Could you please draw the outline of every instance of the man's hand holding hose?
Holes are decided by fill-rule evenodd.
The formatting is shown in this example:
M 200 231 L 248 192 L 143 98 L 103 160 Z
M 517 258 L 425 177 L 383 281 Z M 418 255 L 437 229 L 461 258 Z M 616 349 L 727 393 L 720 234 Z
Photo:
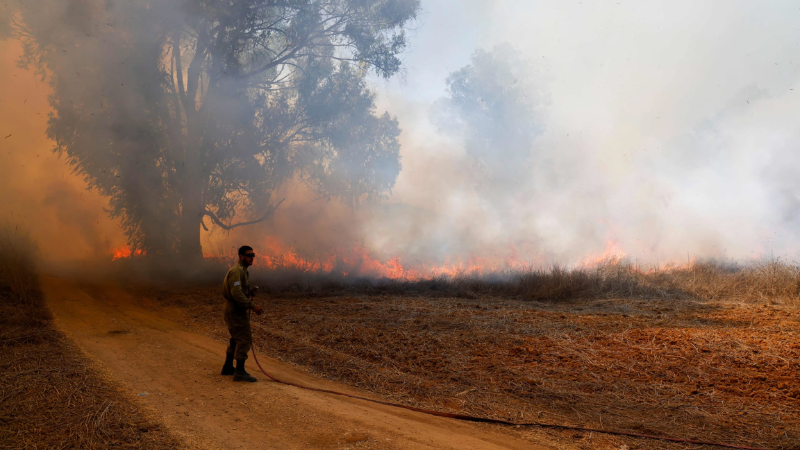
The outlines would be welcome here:
M 252 309 L 257 315 L 261 315 L 263 312 L 263 308 L 255 304 L 253 304 Z M 258 290 L 258 286 L 254 286 L 250 293 L 250 299 L 253 300 Z

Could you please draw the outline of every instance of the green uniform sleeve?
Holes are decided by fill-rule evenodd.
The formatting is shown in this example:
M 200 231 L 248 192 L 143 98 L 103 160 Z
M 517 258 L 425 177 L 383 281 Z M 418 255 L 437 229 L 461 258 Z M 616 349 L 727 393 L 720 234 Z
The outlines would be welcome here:
M 228 280 L 231 295 L 234 302 L 244 309 L 250 309 L 253 307 L 253 303 L 245 294 L 243 290 L 241 273 L 238 271 L 232 271 Z

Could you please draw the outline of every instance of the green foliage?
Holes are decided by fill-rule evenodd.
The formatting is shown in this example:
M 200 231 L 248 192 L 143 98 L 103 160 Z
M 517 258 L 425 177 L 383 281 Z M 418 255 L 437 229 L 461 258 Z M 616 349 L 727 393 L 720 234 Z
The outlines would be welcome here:
M 468 154 L 483 166 L 491 182 L 486 185 L 500 187 L 499 192 L 509 192 L 514 190 L 514 185 L 509 188 L 508 183 L 519 183 L 525 176 L 535 139 L 544 131 L 544 117 L 547 101 L 536 67 L 508 44 L 495 47 L 492 51 L 478 50 L 472 55 L 470 64 L 450 74 L 446 80 L 449 96 L 437 102 L 437 108 L 433 111 L 439 125 L 444 130 L 463 139 Z
M 304 161 L 302 165 L 305 179 L 320 195 L 336 196 L 356 206 L 361 200 L 381 199 L 392 188 L 401 168 L 399 157 L 400 146 L 398 139 L 400 130 L 397 121 L 387 113 L 379 117 L 374 114 L 374 95 L 366 90 L 363 78 L 351 67 L 343 63 L 339 69 L 317 90 L 313 92 L 312 104 L 318 105 L 307 109 L 314 114 L 321 114 L 329 116 L 319 122 L 325 124 L 318 132 L 318 139 L 305 146 L 300 156 Z
M 152 255 L 179 252 L 194 256 L 199 254 L 199 229 L 205 218 L 225 229 L 259 222 L 269 217 L 280 202 L 272 193 L 299 172 L 319 194 L 348 198 L 378 198 L 392 187 L 399 171 L 398 123 L 391 116 L 375 116 L 374 97 L 364 82 L 369 69 L 386 78 L 400 70 L 398 54 L 405 46 L 404 28 L 419 11 L 418 0 L 242 1 L 200 0 L 108 3 L 52 0 L 44 14 L 22 9 L 28 46 L 26 60 L 48 69 L 54 90 L 48 133 L 57 148 L 94 189 L 110 197 L 110 214 L 121 219 L 132 245 Z

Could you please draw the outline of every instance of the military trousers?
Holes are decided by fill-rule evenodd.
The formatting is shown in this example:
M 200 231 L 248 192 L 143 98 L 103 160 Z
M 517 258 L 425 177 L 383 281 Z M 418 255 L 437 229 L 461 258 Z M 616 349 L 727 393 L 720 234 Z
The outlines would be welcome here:
M 231 311 L 232 308 L 226 308 L 224 318 L 231 337 L 226 352 L 229 355 L 233 355 L 235 360 L 246 360 L 249 352 L 252 346 L 252 332 L 248 318 L 245 312 L 235 310 Z

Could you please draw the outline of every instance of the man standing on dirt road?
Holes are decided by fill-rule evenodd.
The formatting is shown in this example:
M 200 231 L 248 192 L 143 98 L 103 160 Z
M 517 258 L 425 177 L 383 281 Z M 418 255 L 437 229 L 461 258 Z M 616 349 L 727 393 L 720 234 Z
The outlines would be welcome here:
M 252 345 L 252 334 L 248 312 L 251 308 L 257 315 L 262 315 L 263 309 L 252 302 L 253 296 L 250 290 L 247 268 L 253 264 L 255 255 L 251 246 L 241 246 L 238 251 L 239 260 L 228 272 L 223 282 L 223 295 L 227 301 L 224 311 L 224 319 L 231 336 L 226 353 L 226 358 L 221 375 L 233 375 L 233 381 L 241 381 L 254 382 L 258 380 L 245 371 L 245 363 L 249 351 Z M 232 366 L 234 358 L 236 362 L 236 367 Z

